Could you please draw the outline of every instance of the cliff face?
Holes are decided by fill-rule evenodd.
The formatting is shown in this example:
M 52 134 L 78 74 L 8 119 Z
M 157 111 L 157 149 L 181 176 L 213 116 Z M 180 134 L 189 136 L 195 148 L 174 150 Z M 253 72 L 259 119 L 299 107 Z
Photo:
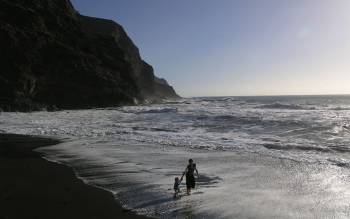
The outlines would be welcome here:
M 80 108 L 113 106 L 148 101 L 152 102 L 167 98 L 178 98 L 173 88 L 163 80 L 156 77 L 153 72 L 153 68 L 142 60 L 136 47 L 120 25 L 112 21 L 78 15 L 68 0 L 34 0 L 30 1 L 16 0 L 0 0 L 0 107 L 4 110 L 36 110 L 44 108 Z

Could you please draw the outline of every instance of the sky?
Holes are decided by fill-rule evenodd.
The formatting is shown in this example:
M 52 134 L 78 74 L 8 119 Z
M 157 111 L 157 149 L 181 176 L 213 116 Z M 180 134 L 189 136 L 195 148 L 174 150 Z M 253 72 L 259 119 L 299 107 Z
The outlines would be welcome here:
M 154 67 L 156 75 L 166 79 L 180 95 L 185 97 L 200 96 L 288 95 L 341 94 L 350 94 L 350 0 L 175 0 L 72 0 L 73 5 L 81 14 L 114 20 L 123 26 L 139 49 L 143 59 Z

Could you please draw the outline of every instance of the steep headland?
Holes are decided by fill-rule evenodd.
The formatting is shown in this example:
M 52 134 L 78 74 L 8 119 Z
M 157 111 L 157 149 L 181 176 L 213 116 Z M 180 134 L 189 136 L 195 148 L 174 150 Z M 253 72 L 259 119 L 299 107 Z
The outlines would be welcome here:
M 31 1 L 13 0 L 0 0 L 0 46 L 1 50 L 0 57 L 0 109 L 7 111 L 12 111 L 16 110 L 25 111 L 45 109 L 66 109 L 113 106 L 146 102 L 155 102 L 168 98 L 179 98 L 174 90 L 164 79 L 160 79 L 155 76 L 152 66 L 143 61 L 137 48 L 121 26 L 113 21 L 80 15 L 73 7 L 69 0 L 35 0 Z

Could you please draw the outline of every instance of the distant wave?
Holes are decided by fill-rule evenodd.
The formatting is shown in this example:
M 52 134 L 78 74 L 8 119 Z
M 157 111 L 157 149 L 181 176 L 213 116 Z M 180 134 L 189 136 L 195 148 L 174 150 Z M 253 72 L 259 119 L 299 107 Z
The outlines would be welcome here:
M 339 145 L 338 146 L 334 146 L 330 147 L 332 150 L 343 153 L 347 153 L 350 152 L 350 148 L 348 146 L 344 146 L 343 144 L 343 146 Z
M 173 104 L 191 104 L 191 102 L 182 100 L 180 101 L 176 101 L 168 100 L 163 102 L 165 103 L 163 104 L 170 104 L 168 105 Z
M 350 107 L 335 107 L 333 108 L 329 108 L 332 110 L 339 111 L 346 110 L 350 110 Z
M 350 125 L 348 124 L 336 124 L 330 131 L 329 133 L 336 136 L 341 136 L 348 135 L 350 132 Z
M 301 146 L 291 145 L 273 144 L 264 144 L 263 146 L 268 149 L 283 150 L 298 150 L 309 151 L 326 152 L 331 152 L 332 150 L 333 149 L 321 147 L 309 146 Z M 335 150 L 334 148 L 333 150 Z
M 230 115 L 222 115 L 212 116 L 203 115 L 199 116 L 195 116 L 196 120 L 203 121 L 207 120 L 208 121 L 214 122 L 216 124 L 221 124 L 224 122 L 228 122 L 232 124 L 260 124 L 262 121 L 263 120 L 259 117 L 238 116 Z
M 229 97 L 225 97 L 221 98 L 202 98 L 201 101 L 210 102 L 228 102 L 239 101 L 239 100 Z
M 348 168 L 350 167 L 350 165 L 349 161 L 342 159 L 328 159 L 328 161 L 339 167 Z
M 160 113 L 172 113 L 177 112 L 177 108 L 163 108 L 159 109 L 153 109 L 142 111 L 137 112 L 137 114 L 145 114 Z
M 306 151 L 325 152 L 333 152 L 348 153 L 350 152 L 350 148 L 348 146 L 342 145 L 341 145 L 326 147 L 308 146 L 288 145 L 268 143 L 267 144 L 263 144 L 264 147 L 268 149 L 281 150 L 299 150 Z
M 150 127 L 152 128 L 146 127 L 132 127 L 133 130 L 138 131 L 147 131 L 162 132 L 177 132 L 177 130 L 164 128 Z
M 310 126 L 310 121 L 294 120 L 280 120 L 268 119 L 264 119 L 263 116 L 256 116 L 224 115 L 218 115 L 214 116 L 210 115 L 199 115 L 197 116 L 193 116 L 195 120 L 197 120 L 203 122 L 213 122 L 216 124 L 228 123 L 233 124 L 246 124 L 263 125 L 267 127 L 271 126 L 276 127 L 276 126 L 287 127 L 291 128 L 296 126 L 303 129 Z M 206 124 L 208 123 L 204 123 L 202 124 Z M 350 130 L 350 125 L 349 128 Z
M 307 107 L 295 104 L 284 104 L 276 102 L 277 103 L 262 105 L 255 108 L 266 109 L 282 109 L 299 110 L 314 110 L 317 108 L 313 107 Z

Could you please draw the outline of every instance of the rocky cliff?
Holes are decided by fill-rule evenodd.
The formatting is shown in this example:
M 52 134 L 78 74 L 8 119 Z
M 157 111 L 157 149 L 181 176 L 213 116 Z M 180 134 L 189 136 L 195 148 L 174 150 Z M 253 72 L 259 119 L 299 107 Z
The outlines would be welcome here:
M 163 79 L 159 79 L 154 75 L 152 67 L 141 59 L 138 49 L 127 35 L 123 28 L 113 21 L 83 16 L 76 12 L 68 0 L 0 0 L 0 109 L 8 111 L 19 110 L 24 111 L 55 108 L 66 109 L 115 106 L 140 102 L 153 102 L 168 98 L 179 98 L 173 88 Z

